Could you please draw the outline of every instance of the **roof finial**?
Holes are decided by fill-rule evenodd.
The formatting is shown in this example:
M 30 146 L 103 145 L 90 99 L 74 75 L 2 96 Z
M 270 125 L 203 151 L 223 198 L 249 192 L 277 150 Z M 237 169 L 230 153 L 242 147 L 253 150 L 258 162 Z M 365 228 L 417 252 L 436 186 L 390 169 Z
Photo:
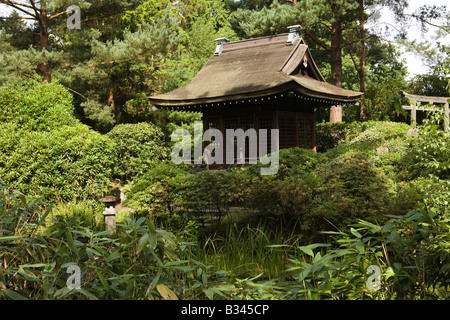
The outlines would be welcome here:
M 301 25 L 293 25 L 288 27 L 289 33 L 288 39 L 287 41 L 287 45 L 291 45 L 294 43 L 295 39 L 300 37 L 299 34 L 299 30 L 301 27 Z
M 223 38 L 218 38 L 214 40 L 217 44 L 216 49 L 214 55 L 218 56 L 219 55 L 220 55 L 223 49 L 223 44 L 229 41 L 228 40 L 226 37 L 221 37 Z

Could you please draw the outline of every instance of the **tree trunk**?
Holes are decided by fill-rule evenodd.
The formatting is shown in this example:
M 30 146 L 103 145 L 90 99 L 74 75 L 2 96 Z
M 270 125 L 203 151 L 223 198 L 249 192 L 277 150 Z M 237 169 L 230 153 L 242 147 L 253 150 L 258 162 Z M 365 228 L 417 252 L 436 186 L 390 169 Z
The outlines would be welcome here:
M 49 43 L 48 45 L 49 37 L 48 23 L 47 12 L 44 10 L 42 10 L 39 15 L 40 37 L 40 49 L 43 50 L 50 50 Z M 50 68 L 48 62 L 42 62 L 37 68 L 38 72 L 40 73 L 43 78 L 43 82 L 50 83 L 51 81 L 51 75 Z
M 365 93 L 365 66 L 366 60 L 365 39 L 365 33 L 364 31 L 365 25 L 364 6 L 363 8 L 364 0 L 359 0 L 360 17 L 360 66 L 359 70 L 360 84 L 360 92 Z M 364 96 L 360 102 L 360 120 L 363 121 L 365 117 L 365 112 L 364 107 L 365 109 Z
M 331 40 L 331 80 L 332 84 L 342 88 L 342 35 L 341 22 L 337 21 L 332 23 Z M 337 105 L 330 108 L 330 122 L 342 122 L 342 105 Z

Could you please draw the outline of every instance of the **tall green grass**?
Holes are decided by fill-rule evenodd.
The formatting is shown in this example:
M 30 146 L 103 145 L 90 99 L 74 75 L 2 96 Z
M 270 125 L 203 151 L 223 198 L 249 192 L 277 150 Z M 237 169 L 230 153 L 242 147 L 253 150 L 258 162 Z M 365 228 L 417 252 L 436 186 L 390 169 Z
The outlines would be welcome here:
M 232 224 L 225 233 L 207 237 L 197 249 L 196 253 L 199 259 L 206 261 L 210 264 L 215 265 L 217 269 L 228 271 L 232 277 L 240 278 L 253 277 L 256 275 L 261 275 L 261 280 L 265 279 L 270 280 L 286 280 L 289 276 L 284 272 L 287 268 L 289 255 L 294 254 L 293 248 L 298 247 L 299 238 L 294 231 L 287 235 L 281 226 L 274 230 L 268 228 L 268 226 L 261 224 L 254 227 L 248 225 L 241 227 L 237 224 Z

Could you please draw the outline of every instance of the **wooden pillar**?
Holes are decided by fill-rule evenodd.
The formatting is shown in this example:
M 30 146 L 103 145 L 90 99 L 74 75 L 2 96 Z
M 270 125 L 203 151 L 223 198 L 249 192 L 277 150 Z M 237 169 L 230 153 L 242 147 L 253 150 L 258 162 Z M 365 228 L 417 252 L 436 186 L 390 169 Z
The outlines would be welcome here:
M 313 147 L 314 145 L 313 150 L 315 152 L 317 152 L 317 145 L 316 130 L 316 126 L 314 114 L 313 114 L 312 118 L 313 126 Z
M 277 111 L 273 117 L 273 128 L 279 130 L 279 124 L 278 113 Z M 275 149 L 275 151 L 279 151 L 280 149 L 279 142 L 280 134 L 278 134 L 278 138 L 276 142 Z M 272 150 L 268 150 L 268 153 L 272 152 L 270 151 Z M 272 138 L 272 135 L 271 136 Z
M 334 122 L 332 123 L 338 122 L 342 122 L 342 106 L 338 105 L 334 106 L 331 106 L 330 111 L 330 122 Z
M 415 126 L 417 122 L 417 102 L 416 100 L 412 100 L 411 113 L 411 125 L 413 125 Z
M 449 131 L 450 119 L 450 115 L 449 102 L 446 102 L 444 106 L 444 131 L 447 132 Z
M 227 140 L 226 134 L 225 121 L 223 113 L 221 112 L 218 120 L 218 124 L 219 128 L 218 128 L 222 134 L 222 145 L 220 146 L 222 149 L 223 156 L 222 161 L 222 166 L 226 166 L 226 156 L 227 152 L 226 147 L 226 138 Z

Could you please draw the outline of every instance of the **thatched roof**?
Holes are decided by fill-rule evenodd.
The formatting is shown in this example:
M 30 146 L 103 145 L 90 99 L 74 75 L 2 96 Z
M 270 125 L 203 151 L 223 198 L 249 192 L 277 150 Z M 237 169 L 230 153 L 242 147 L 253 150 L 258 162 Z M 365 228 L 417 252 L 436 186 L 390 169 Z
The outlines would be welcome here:
M 293 45 L 287 45 L 288 33 L 279 35 L 232 42 L 223 44 L 223 49 L 220 55 L 213 55 L 204 66 L 188 84 L 170 92 L 150 97 L 150 102 L 155 105 L 162 106 L 175 106 L 194 105 L 235 100 L 245 98 L 254 98 L 288 91 L 290 90 L 306 96 L 346 103 L 358 100 L 362 95 L 362 93 L 343 89 L 325 82 L 312 57 L 308 47 L 301 38 L 297 38 Z

